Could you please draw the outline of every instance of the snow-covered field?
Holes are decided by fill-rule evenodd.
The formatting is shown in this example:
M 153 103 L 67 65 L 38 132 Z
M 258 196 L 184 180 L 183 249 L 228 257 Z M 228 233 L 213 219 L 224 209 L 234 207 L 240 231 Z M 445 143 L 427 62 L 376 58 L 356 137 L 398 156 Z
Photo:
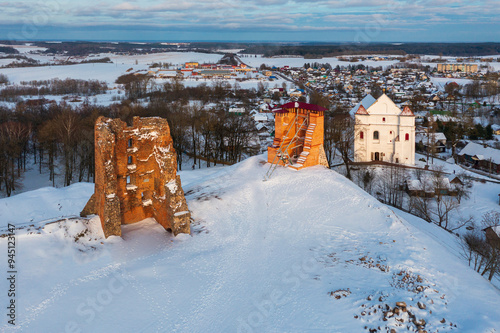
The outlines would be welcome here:
M 398 332 L 416 330 L 414 323 L 408 323 L 409 313 L 426 322 L 425 329 L 429 332 L 495 332 L 500 330 L 500 292 L 466 265 L 459 256 L 459 243 L 454 236 L 413 216 L 391 210 L 333 171 L 317 167 L 296 171 L 279 167 L 268 182 L 262 181 L 268 167 L 264 155 L 250 158 L 234 166 L 181 172 L 183 186 L 193 218 L 192 234 L 173 237 L 151 219 L 123 227 L 123 237 L 102 238 L 98 218 L 50 224 L 44 227 L 17 230 L 18 300 L 18 318 L 16 327 L 7 326 L 5 315 L 1 324 L 4 332 L 333 332 L 366 332 L 372 328 L 395 328 Z M 29 192 L 0 201 L 0 207 L 8 203 L 11 208 L 7 216 L 17 224 L 25 223 L 32 208 L 45 206 L 37 199 L 43 194 L 47 209 L 35 218 L 46 219 L 58 214 L 57 203 L 64 207 L 74 203 L 64 214 L 78 214 L 92 192 L 91 184 L 77 184 L 67 188 Z M 408 312 L 383 318 L 388 306 L 394 308 L 396 302 L 406 302 Z M 7 240 L 1 237 L 0 245 L 5 251 Z M 7 290 L 7 281 L 2 279 L 0 289 Z
M 110 85 L 114 85 L 115 80 L 121 75 L 126 74 L 128 69 L 132 68 L 131 72 L 148 69 L 150 65 L 156 62 L 170 63 L 176 66 L 183 64 L 186 62 L 215 63 L 223 57 L 219 54 L 213 54 L 189 52 L 171 52 L 169 53 L 159 53 L 144 55 L 135 55 L 131 56 L 108 54 L 106 53 L 100 54 L 92 58 L 100 58 L 109 57 L 113 63 L 97 63 L 70 65 L 21 68 L 6 68 L 0 69 L 0 73 L 7 75 L 10 81 L 17 84 L 22 81 L 41 80 L 47 80 L 56 78 L 63 79 L 70 78 L 77 79 L 106 81 Z M 42 62 L 48 62 L 53 58 L 43 55 L 28 55 L 31 57 Z M 5 59 L 11 63 L 13 59 Z
M 297 67 L 302 67 L 306 63 L 312 63 L 316 62 L 321 64 L 328 63 L 334 68 L 338 65 L 340 66 L 357 65 L 364 64 L 365 66 L 376 67 L 380 67 L 385 68 L 391 65 L 400 62 L 395 60 L 385 61 L 379 61 L 367 60 L 351 63 L 353 62 L 341 61 L 336 57 L 326 57 L 319 59 L 307 59 L 295 57 L 284 57 L 266 58 L 259 55 L 252 55 L 248 57 L 241 57 L 241 60 L 248 65 L 259 68 L 261 64 L 265 64 L 269 66 L 273 66 L 280 67 L 284 66 Z
M 113 84 L 117 77 L 125 73 L 131 66 L 127 64 L 93 63 L 89 64 L 66 65 L 58 66 L 51 66 L 20 68 L 8 68 L 0 69 L 0 73 L 7 75 L 11 83 L 19 84 L 22 81 L 60 79 L 73 78 L 71 79 L 94 80 L 105 81 L 109 84 Z
M 185 62 L 216 63 L 222 58 L 221 54 L 214 54 L 190 52 L 169 52 L 144 55 L 117 55 L 109 53 L 97 54 L 86 59 L 109 57 L 113 63 L 97 63 L 20 68 L 0 68 L 0 73 L 7 76 L 11 84 L 19 84 L 24 81 L 59 79 L 73 79 L 105 81 L 110 88 L 116 88 L 120 85 L 115 84 L 116 79 L 123 74 L 149 70 L 149 66 L 155 63 L 170 63 L 176 68 L 183 66 Z M 252 73 L 248 75 L 239 74 L 233 79 L 226 79 L 222 80 L 234 86 L 236 82 L 243 89 L 257 88 L 259 81 L 271 87 L 277 86 L 281 88 L 283 83 L 287 83 L 289 89 L 293 86 L 290 83 L 280 78 L 270 80 L 261 74 Z M 115 89 L 105 94 L 89 97 L 90 102 L 99 105 L 107 105 L 117 102 L 113 99 L 120 96 Z M 186 86 L 195 86 L 205 83 L 209 85 L 213 84 L 213 79 L 192 78 L 186 73 L 186 78 L 181 81 Z M 51 57 L 41 54 L 28 54 L 28 56 L 43 63 L 51 62 L 55 59 L 63 60 L 64 56 Z M 0 66 L 10 64 L 14 59 L 0 59 Z M 45 98 L 59 102 L 63 96 L 45 96 Z M 160 85 L 171 80 L 167 79 L 156 79 L 155 82 Z M 15 103 L 0 102 L 0 105 L 14 107 Z M 236 78 L 245 80 L 237 82 Z
M 47 50 L 47 49 L 42 47 L 34 46 L 30 43 L 24 43 L 26 44 L 18 45 L 10 45 L 0 44 L 0 47 L 11 47 L 15 49 L 20 53 L 40 52 Z
M 6 74 L 12 84 L 18 84 L 22 81 L 61 79 L 71 78 L 76 79 L 105 81 L 111 88 L 116 87 L 115 81 L 119 76 L 128 73 L 148 70 L 150 65 L 154 63 L 169 63 L 176 67 L 182 66 L 185 62 L 216 63 L 221 59 L 222 55 L 216 54 L 189 52 L 172 52 L 137 55 L 118 55 L 111 53 L 102 53 L 83 58 L 69 58 L 61 56 L 50 56 L 40 53 L 28 53 L 42 51 L 44 48 L 37 48 L 30 45 L 14 46 L 25 55 L 43 63 L 51 63 L 66 60 L 77 61 L 109 57 L 113 63 L 95 63 L 71 65 L 58 65 L 38 67 L 18 68 L 0 68 L 0 74 Z M 296 57 L 265 58 L 260 55 L 240 56 L 242 61 L 248 65 L 259 68 L 262 63 L 271 66 L 279 66 L 301 67 L 306 63 L 329 63 L 334 67 L 338 65 L 342 66 L 363 64 L 367 66 L 376 67 L 380 66 L 384 68 L 400 62 L 397 60 L 383 61 L 365 60 L 354 63 L 342 61 L 335 57 L 316 59 L 307 59 Z M 443 90 L 446 83 L 452 81 L 462 84 L 469 83 L 468 79 L 432 78 L 433 83 Z M 112 97 L 116 95 L 112 90 L 110 94 L 97 96 L 94 102 L 100 105 L 108 105 L 114 102 Z M 245 89 L 256 88 L 259 81 L 256 74 L 251 74 L 253 79 L 239 82 L 240 87 Z M 187 86 L 194 86 L 204 83 L 212 84 L 213 80 L 195 79 L 188 76 L 182 82 Z M 284 80 L 278 79 L 271 81 L 265 81 L 270 87 L 281 86 Z M 0 66 L 10 64 L 14 59 L 0 59 Z M 169 79 L 158 79 L 155 81 L 159 84 L 169 81 Z M 224 80 L 233 85 L 237 81 L 234 79 Z M 427 65 L 436 66 L 435 62 Z M 241 79 L 246 75 L 239 75 Z

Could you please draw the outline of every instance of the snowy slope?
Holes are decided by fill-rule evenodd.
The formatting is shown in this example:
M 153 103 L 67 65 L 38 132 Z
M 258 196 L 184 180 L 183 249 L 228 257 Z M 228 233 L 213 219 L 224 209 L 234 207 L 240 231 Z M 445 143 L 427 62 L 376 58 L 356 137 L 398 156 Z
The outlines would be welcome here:
M 372 328 L 394 327 L 399 332 L 415 329 L 415 325 L 396 321 L 394 316 L 383 322 L 386 307 L 403 300 L 417 319 L 425 319 L 428 332 L 493 332 L 500 330 L 500 292 L 466 266 L 456 255 L 458 245 L 453 236 L 412 216 L 401 217 L 333 171 L 315 167 L 297 171 L 278 167 L 270 181 L 262 181 L 268 167 L 264 162 L 265 156 L 256 156 L 236 165 L 206 172 L 191 171 L 182 174 L 184 188 L 193 217 L 192 234 L 173 237 L 152 220 L 123 227 L 123 238 L 102 239 L 98 219 L 47 225 L 39 234 L 18 231 L 19 291 L 18 325 L 14 328 L 7 326 L 4 318 L 1 324 L 6 332 L 191 332 L 366 332 Z M 416 307 L 419 301 L 426 305 L 425 311 Z M 5 291 L 7 283 L 2 280 L 0 288 Z M 7 242 L 2 238 L 0 244 L 4 250 Z M 406 312 L 396 319 L 409 318 Z
M 88 183 L 77 183 L 68 187 L 60 188 L 46 187 L 35 190 L 22 193 L 18 195 L 7 198 L 0 199 L 0 230 L 4 230 L 8 223 L 19 225 L 25 225 L 77 215 L 84 207 L 94 190 L 94 184 Z

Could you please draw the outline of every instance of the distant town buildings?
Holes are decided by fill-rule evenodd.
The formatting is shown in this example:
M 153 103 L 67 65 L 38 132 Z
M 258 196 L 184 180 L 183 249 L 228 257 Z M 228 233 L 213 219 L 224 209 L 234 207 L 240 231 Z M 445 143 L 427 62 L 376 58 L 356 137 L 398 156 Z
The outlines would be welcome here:
M 438 64 L 437 65 L 437 71 L 442 73 L 447 72 L 455 72 L 459 71 L 465 73 L 474 73 L 478 72 L 478 65 L 476 64 L 471 64 L 455 63 L 451 64 L 445 63 L 444 64 L 440 63 Z
M 361 103 L 350 112 L 354 113 L 355 121 L 355 130 L 354 151 L 355 161 L 359 162 L 382 161 L 412 165 L 415 161 L 415 116 L 407 105 L 402 111 L 390 98 L 384 94 L 375 101 L 372 97 L 364 100 L 374 101 L 365 106 Z

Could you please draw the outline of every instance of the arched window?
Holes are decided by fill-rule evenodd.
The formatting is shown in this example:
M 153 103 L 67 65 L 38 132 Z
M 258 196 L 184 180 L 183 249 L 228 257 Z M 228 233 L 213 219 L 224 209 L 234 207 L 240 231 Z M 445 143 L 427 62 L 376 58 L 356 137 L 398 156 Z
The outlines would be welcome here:
M 405 135 L 405 141 L 409 141 L 409 135 L 407 132 Z
M 373 139 L 375 140 L 379 140 L 379 132 L 377 131 L 376 130 L 373 134 Z
M 360 139 L 364 139 L 364 133 L 362 130 L 360 133 Z
M 382 121 L 385 122 L 386 120 L 385 116 L 384 118 L 383 116 Z

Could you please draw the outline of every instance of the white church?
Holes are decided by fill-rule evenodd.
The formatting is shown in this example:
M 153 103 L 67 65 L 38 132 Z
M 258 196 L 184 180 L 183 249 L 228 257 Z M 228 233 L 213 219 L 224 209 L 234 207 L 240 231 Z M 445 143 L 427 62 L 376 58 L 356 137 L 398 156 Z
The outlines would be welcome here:
M 405 106 L 402 111 L 390 98 L 384 94 L 376 100 L 369 94 L 351 110 L 351 114 L 355 117 L 354 161 L 359 162 L 382 161 L 411 165 L 415 164 L 415 116 L 408 106 Z

